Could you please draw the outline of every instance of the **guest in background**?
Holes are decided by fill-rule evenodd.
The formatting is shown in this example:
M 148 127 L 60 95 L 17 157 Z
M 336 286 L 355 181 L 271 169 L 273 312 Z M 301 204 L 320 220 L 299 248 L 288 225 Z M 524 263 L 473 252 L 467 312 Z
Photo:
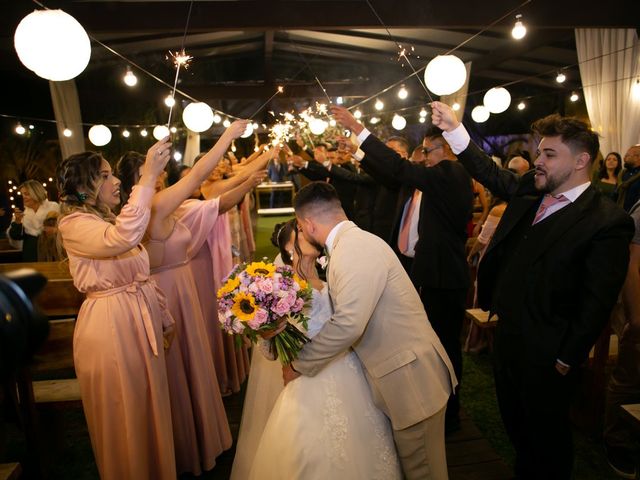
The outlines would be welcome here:
M 60 204 L 48 200 L 46 191 L 40 182 L 33 180 L 28 180 L 18 187 L 23 200 L 24 210 L 14 209 L 12 221 L 7 232 L 7 237 L 11 245 L 15 248 L 22 250 L 22 262 L 38 262 L 38 240 L 41 235 L 55 236 L 55 226 L 45 228 L 44 222 L 50 212 L 60 213 Z
M 194 255 L 199 251 L 214 226 L 219 210 L 224 208 L 224 198 L 201 202 L 190 202 L 187 208 L 182 208 L 183 203 L 211 172 L 230 146 L 231 142 L 245 131 L 248 121 L 235 121 L 222 135 L 209 152 L 194 166 L 189 174 L 170 187 L 160 189 L 153 198 L 150 220 L 144 244 L 149 254 L 152 278 L 167 295 L 169 309 L 175 321 L 176 340 L 166 356 L 177 473 L 181 474 L 187 472 L 197 475 L 214 467 L 218 455 L 231 446 L 232 438 L 218 385 L 207 331 L 197 291 L 197 283 L 189 264 Z M 127 184 L 134 183 L 139 174 L 139 158 L 130 153 L 120 159 L 117 169 L 134 176 L 127 179 Z
M 426 161 L 426 156 L 424 152 L 424 148 L 422 145 L 418 145 L 420 146 L 415 147 L 412 153 L 410 160 L 415 163 L 423 165 Z
M 525 173 L 531 169 L 531 165 L 528 152 L 518 152 L 510 157 L 507 163 L 507 169 L 515 173 L 519 176 L 521 176 Z
M 633 233 L 633 223 L 628 215 L 591 186 L 590 171 L 599 147 L 598 135 L 582 121 L 553 114 L 535 122 L 531 129 L 541 137 L 535 170 L 520 177 L 499 167 L 473 142 L 451 108 L 440 102 L 432 102 L 432 122 L 445 130 L 445 137 L 463 166 L 495 195 L 508 201 L 508 205 L 479 266 L 478 277 L 478 302 L 482 309 L 497 313 L 499 318 L 494 343 L 494 370 L 498 402 L 504 425 L 516 452 L 515 472 L 517 479 L 570 479 L 573 465 L 572 433 L 569 418 L 569 407 L 578 383 L 580 368 L 608 320 L 624 279 L 629 259 L 628 244 Z
M 622 290 L 622 299 L 626 321 L 622 334 L 619 339 L 618 356 L 616 365 L 612 371 L 607 390 L 604 429 L 603 435 L 608 462 L 617 474 L 625 478 L 637 478 L 640 445 L 630 429 L 629 423 L 620 417 L 621 405 L 640 403 L 640 200 L 631 209 L 630 214 L 635 224 L 635 234 L 630 245 L 630 256 L 627 274 Z
M 352 131 L 360 144 L 360 148 L 365 154 L 361 161 L 362 168 L 379 181 L 392 181 L 401 185 L 392 235 L 392 246 L 419 293 L 430 322 L 448 354 L 460 383 L 462 374 L 461 331 L 465 315 L 466 301 L 470 281 L 465 252 L 465 245 L 467 237 L 466 227 L 471 217 L 473 195 L 470 176 L 457 161 L 438 128 L 425 134 L 423 146 L 426 157 L 425 165 L 419 165 L 409 161 L 385 145 L 360 124 L 346 108 L 335 106 L 331 108 L 336 121 Z M 459 429 L 459 395 L 455 391 L 448 404 L 445 423 L 448 433 Z
M 610 152 L 601 163 L 598 173 L 598 180 L 595 186 L 599 190 L 606 196 L 615 201 L 617 188 L 619 184 L 619 176 L 622 169 L 622 160 L 620 154 L 616 152 Z
M 174 322 L 166 307 L 164 295 L 150 278 L 148 253 L 140 244 L 149 222 L 155 182 L 169 159 L 170 145 L 166 137 L 149 149 L 139 179 L 117 217 L 111 212 L 120 202 L 120 182 L 112 173 L 109 163 L 99 153 L 89 152 L 72 155 L 61 163 L 58 169 L 59 190 L 62 201 L 59 231 L 63 245 L 68 255 L 70 271 L 77 289 L 86 294 L 74 330 L 73 348 L 74 362 L 87 424 L 100 477 L 104 480 L 175 479 L 176 475 L 169 394 L 165 361 L 165 350 L 169 345 Z
M 624 169 L 621 176 L 621 181 L 618 187 L 617 198 L 617 203 L 621 206 L 628 212 L 631 208 L 640 198 L 640 145 L 634 145 L 626 153 L 624 159 Z
M 271 183 L 281 183 L 286 181 L 288 176 L 288 166 L 285 160 L 281 160 L 278 155 L 267 165 L 267 175 Z M 289 193 L 285 191 L 276 191 L 274 190 L 270 192 L 270 202 L 269 204 L 270 208 L 279 207 L 283 206 Z
M 471 220 L 469 235 L 471 237 L 477 237 L 482 226 L 488 217 L 490 208 L 490 201 L 486 192 L 485 187 L 475 180 L 472 180 L 472 185 L 474 197 L 474 204 L 473 208 L 474 212 L 478 217 L 477 221 Z

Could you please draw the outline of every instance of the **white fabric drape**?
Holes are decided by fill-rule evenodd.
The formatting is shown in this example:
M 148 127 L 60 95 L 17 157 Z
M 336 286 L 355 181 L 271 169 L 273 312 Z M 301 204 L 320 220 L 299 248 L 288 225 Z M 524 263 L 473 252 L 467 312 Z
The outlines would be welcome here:
M 85 151 L 84 133 L 83 132 L 79 99 L 74 79 L 60 82 L 52 81 L 49 82 L 51 96 L 57 127 L 59 142 L 63 159 L 73 154 Z M 73 133 L 71 137 L 66 137 L 62 134 L 65 128 L 69 128 Z
M 640 99 L 632 95 L 632 86 L 640 74 L 640 46 L 635 29 L 575 29 L 575 35 L 584 97 L 592 127 L 600 134 L 601 151 L 603 155 L 615 150 L 623 155 L 629 147 L 640 142 Z
M 465 109 L 469 84 L 471 67 L 472 62 L 466 62 L 465 65 L 467 74 L 465 83 L 458 91 L 453 93 L 453 94 L 441 96 L 440 101 L 448 105 L 453 106 L 454 103 L 458 103 L 460 107 L 455 113 L 459 121 L 462 121 Z
M 188 166 L 192 166 L 195 158 L 200 152 L 200 137 L 199 133 L 194 132 L 190 130 L 187 130 L 187 137 L 185 151 L 183 159 L 183 164 Z

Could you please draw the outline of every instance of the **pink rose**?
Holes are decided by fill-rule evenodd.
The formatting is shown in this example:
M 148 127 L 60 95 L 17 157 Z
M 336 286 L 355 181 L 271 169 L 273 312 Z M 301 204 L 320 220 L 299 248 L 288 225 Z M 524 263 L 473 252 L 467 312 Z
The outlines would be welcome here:
M 233 333 L 234 332 L 238 334 L 242 334 L 244 331 L 245 327 L 241 321 L 237 319 L 234 319 L 232 326 Z
M 266 323 L 268 320 L 268 314 L 266 310 L 262 309 L 258 309 L 255 313 L 253 319 L 248 322 L 248 325 L 254 330 L 256 330 Z
M 297 298 L 292 308 L 293 311 L 297 313 L 297 312 L 301 311 L 304 306 L 304 300 L 301 298 Z
M 258 285 L 261 291 L 265 293 L 265 294 L 269 294 L 273 292 L 274 287 L 272 282 L 268 279 L 263 279 L 261 280 L 260 280 Z
M 290 305 L 286 298 L 281 298 L 277 303 L 273 310 L 276 315 L 280 317 L 285 315 L 285 314 L 289 313 L 290 309 Z

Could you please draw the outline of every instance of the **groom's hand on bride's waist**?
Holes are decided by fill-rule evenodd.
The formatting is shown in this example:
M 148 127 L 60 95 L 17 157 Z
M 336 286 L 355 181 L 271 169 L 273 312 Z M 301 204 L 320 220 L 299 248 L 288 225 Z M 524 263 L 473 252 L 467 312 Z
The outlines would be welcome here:
M 283 365 L 282 369 L 283 371 L 283 379 L 285 387 L 289 382 L 290 382 L 301 376 L 301 374 L 294 370 L 292 366 L 290 365 Z
M 263 331 L 259 332 L 260 336 L 265 340 L 269 340 L 280 333 L 286 328 L 287 324 L 287 318 L 283 318 L 278 321 L 274 330 Z

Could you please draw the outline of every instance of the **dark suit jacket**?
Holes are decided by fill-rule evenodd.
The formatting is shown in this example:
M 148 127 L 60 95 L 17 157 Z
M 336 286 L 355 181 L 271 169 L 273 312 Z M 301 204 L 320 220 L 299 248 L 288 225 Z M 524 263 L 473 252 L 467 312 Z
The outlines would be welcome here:
M 628 245 L 634 231 L 633 222 L 625 212 L 591 186 L 573 203 L 567 206 L 561 222 L 556 222 L 543 240 L 526 252 L 526 268 L 519 272 L 519 282 L 499 291 L 495 289 L 498 278 L 507 267 L 505 257 L 515 253 L 506 249 L 506 244 L 517 245 L 520 240 L 511 235 L 516 225 L 540 203 L 542 194 L 535 189 L 533 170 L 520 177 L 499 167 L 472 142 L 457 158 L 472 176 L 493 193 L 509 202 L 507 207 L 479 266 L 478 277 L 478 301 L 483 310 L 491 310 L 499 296 L 519 295 L 524 299 L 519 319 L 499 319 L 498 329 L 509 329 L 509 324 L 500 322 L 518 322 L 523 338 L 522 352 L 530 363 L 553 366 L 557 358 L 573 367 L 582 363 L 608 320 L 626 274 L 629 255 Z
M 347 182 L 354 190 L 353 221 L 362 229 L 372 233 L 373 223 L 374 209 L 378 186 L 373 177 L 361 170 L 348 168 L 334 164 L 329 171 L 330 178 L 339 181 Z
M 416 164 L 402 158 L 373 135 L 369 135 L 360 147 L 366 154 L 360 165 L 367 171 L 378 178 L 380 174 L 402 185 L 397 203 L 395 223 L 391 235 L 391 246 L 397 251 L 396 244 L 404 205 L 416 188 L 422 191 L 418 229 L 419 238 L 415 251 L 410 277 L 417 288 L 424 287 L 454 289 L 467 288 L 469 284 L 469 271 L 465 256 L 466 226 L 472 214 L 473 195 L 470 176 L 458 162 L 445 160 L 432 167 L 428 167 Z

